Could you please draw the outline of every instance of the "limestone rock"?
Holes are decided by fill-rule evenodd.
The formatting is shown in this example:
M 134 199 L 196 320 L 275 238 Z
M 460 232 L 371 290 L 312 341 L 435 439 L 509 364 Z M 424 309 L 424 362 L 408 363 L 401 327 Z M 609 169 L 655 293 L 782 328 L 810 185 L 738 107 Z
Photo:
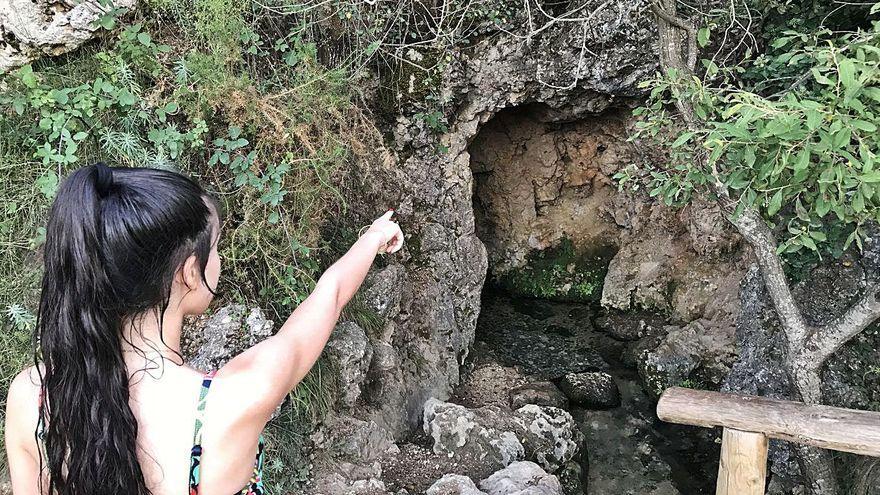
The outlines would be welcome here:
M 425 433 L 433 440 L 433 452 L 478 464 L 487 468 L 481 476 L 515 461 L 526 458 L 534 460 L 552 472 L 558 469 L 577 454 L 581 437 L 570 414 L 562 409 L 532 405 L 524 406 L 514 412 L 494 406 L 469 409 L 462 406 L 432 399 L 425 403 L 424 424 Z
M 376 270 L 371 270 L 364 282 L 360 292 L 366 305 L 384 319 L 394 318 L 400 311 L 400 304 L 402 297 L 402 291 L 406 284 L 406 270 L 402 265 L 395 264 Z
M 510 407 L 513 409 L 518 409 L 528 404 L 532 404 L 542 406 L 549 406 L 564 409 L 568 407 L 568 400 L 565 395 L 561 392 L 557 386 L 550 382 L 532 382 L 510 389 L 508 394 Z
M 588 484 L 587 474 L 579 462 L 569 461 L 555 474 L 560 481 L 564 495 L 582 495 L 587 493 L 586 488 Z
M 567 373 L 560 384 L 561 391 L 574 403 L 590 409 L 601 409 L 617 407 L 620 403 L 620 393 L 613 377 L 605 372 L 594 372 L 590 373 Z
M 95 36 L 98 29 L 94 24 L 108 9 L 117 7 L 132 8 L 136 5 L 136 0 L 112 0 L 109 7 L 102 7 L 99 2 L 93 1 L 62 0 L 58 1 L 42 0 L 6 0 L 0 3 L 0 74 L 25 64 L 42 55 L 58 55 L 74 50 Z
M 272 334 L 273 322 L 267 319 L 259 308 L 248 308 L 239 304 L 231 304 L 222 307 L 210 316 L 201 317 L 191 324 L 186 325 L 182 337 L 182 347 L 185 358 L 195 368 L 206 371 L 220 368 L 233 357 Z
M 581 441 L 580 431 L 576 428 L 573 418 L 567 411 L 552 407 L 543 407 L 532 404 L 528 404 L 517 410 L 514 419 L 523 429 L 519 432 L 528 459 L 533 459 L 545 469 L 551 472 L 559 470 L 564 464 L 573 459 L 578 452 Z
M 345 493 L 349 489 L 367 490 L 356 493 L 375 493 L 368 490 L 379 490 L 370 480 L 378 480 L 382 474 L 381 459 L 399 452 L 399 448 L 393 442 L 390 433 L 371 421 L 365 421 L 349 416 L 329 414 L 310 437 L 312 443 L 313 483 L 317 490 L 313 493 Z
M 361 394 L 361 385 L 365 380 L 372 356 L 373 350 L 363 329 L 354 322 L 342 322 L 337 324 L 328 342 L 323 355 L 326 360 L 332 367 L 335 373 L 339 396 L 338 401 L 341 407 L 346 408 L 353 407 Z
M 638 366 L 639 373 L 649 393 L 657 398 L 667 387 L 687 385 L 715 388 L 725 380 L 736 357 L 735 334 L 735 327 L 727 318 L 720 321 L 700 319 L 681 327 L 669 325 L 665 327 L 667 334 L 660 339 L 659 345 L 644 350 L 639 357 Z
M 490 472 L 508 465 L 512 462 L 523 459 L 525 455 L 525 449 L 514 431 L 516 427 L 508 418 L 506 413 L 494 406 L 488 406 L 474 410 L 470 410 L 460 405 L 442 402 L 432 398 L 424 406 L 424 431 L 433 441 L 434 453 L 459 458 L 466 462 L 478 463 Z
M 480 482 L 479 487 L 489 495 L 563 495 L 561 484 L 556 477 L 547 473 L 536 464 L 528 461 L 519 461 L 511 464 L 505 468 L 496 472 Z
M 395 351 L 385 353 L 387 366 L 369 370 L 367 381 L 370 393 L 362 395 L 358 412 L 402 438 L 421 421 L 423 404 L 430 397 L 448 398 L 459 383 L 461 367 L 471 350 L 482 288 L 488 268 L 488 253 L 478 234 L 474 213 L 474 173 L 471 168 L 471 145 L 483 125 L 506 108 L 537 109 L 536 120 L 561 124 L 581 120 L 590 127 L 588 120 L 643 93 L 637 83 L 655 72 L 657 63 L 652 41 L 656 39 L 655 23 L 646 10 L 647 0 L 628 0 L 585 7 L 595 11 L 586 29 L 575 23 L 556 23 L 526 42 L 512 34 L 499 33 L 492 42 L 475 44 L 473 50 L 456 52 L 436 85 L 442 107 L 452 109 L 443 116 L 449 130 L 439 134 L 411 114 L 422 110 L 405 104 L 406 114 L 388 115 L 393 127 L 385 138 L 377 131 L 374 151 L 351 170 L 353 195 L 346 198 L 350 206 L 339 221 L 358 227 L 374 220 L 373 214 L 394 206 L 406 236 L 404 248 L 392 259 L 379 260 L 380 268 L 386 263 L 399 263 L 405 271 L 400 288 L 399 313 L 395 295 L 385 322 L 375 333 Z M 596 143 L 589 152 L 579 155 L 585 162 L 600 151 L 596 137 L 575 138 L 571 141 Z M 540 201 L 552 202 L 552 181 L 540 187 Z M 571 179 L 591 188 L 592 181 L 584 176 Z M 623 143 L 616 142 L 606 150 L 610 153 Z M 589 51 L 581 50 L 584 35 Z M 601 166 L 588 167 L 603 173 Z
M 374 478 L 350 481 L 338 474 L 329 476 L 316 484 L 315 488 L 308 491 L 314 495 L 391 495 L 381 480 Z
M 454 474 L 446 474 L 427 489 L 426 495 L 486 495 L 486 493 L 478 489 L 472 480 L 466 476 Z

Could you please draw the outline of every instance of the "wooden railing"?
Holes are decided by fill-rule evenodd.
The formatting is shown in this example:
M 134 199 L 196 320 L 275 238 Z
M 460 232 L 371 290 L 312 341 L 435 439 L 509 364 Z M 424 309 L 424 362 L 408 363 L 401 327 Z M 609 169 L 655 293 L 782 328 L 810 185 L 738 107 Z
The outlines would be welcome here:
M 658 418 L 667 422 L 705 427 L 723 427 L 721 455 L 716 495 L 763 495 L 765 491 L 768 439 L 773 438 L 834 450 L 869 456 L 880 457 L 880 413 L 855 410 L 758 397 L 695 390 L 677 387 L 666 390 L 660 399 L 657 408 Z

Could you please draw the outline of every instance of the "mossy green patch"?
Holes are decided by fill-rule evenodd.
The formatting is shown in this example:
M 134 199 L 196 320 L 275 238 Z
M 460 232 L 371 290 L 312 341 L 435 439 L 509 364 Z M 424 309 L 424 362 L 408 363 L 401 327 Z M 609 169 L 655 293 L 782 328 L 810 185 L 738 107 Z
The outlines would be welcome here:
M 576 248 L 570 239 L 565 238 L 555 247 L 529 253 L 525 266 L 505 272 L 492 283 L 514 295 L 563 301 L 597 303 L 601 297 L 603 284 L 609 263 L 615 251 L 613 247 L 581 251 Z

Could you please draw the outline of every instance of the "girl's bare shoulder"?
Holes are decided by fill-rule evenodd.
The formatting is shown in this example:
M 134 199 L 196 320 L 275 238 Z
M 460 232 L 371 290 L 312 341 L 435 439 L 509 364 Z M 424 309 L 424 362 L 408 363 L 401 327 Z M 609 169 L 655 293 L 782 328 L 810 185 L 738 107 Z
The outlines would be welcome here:
M 35 366 L 31 366 L 19 372 L 10 384 L 6 407 L 6 429 L 7 438 L 12 435 L 22 434 L 27 438 L 32 439 L 37 424 L 40 388 L 40 370 Z

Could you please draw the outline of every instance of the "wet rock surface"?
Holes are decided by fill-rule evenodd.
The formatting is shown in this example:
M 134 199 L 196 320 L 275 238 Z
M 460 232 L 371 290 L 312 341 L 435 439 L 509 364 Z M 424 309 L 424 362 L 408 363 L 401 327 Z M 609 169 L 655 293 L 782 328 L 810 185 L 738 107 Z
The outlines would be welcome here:
M 589 409 L 606 409 L 620 406 L 620 392 L 614 379 L 610 374 L 602 372 L 593 372 L 591 373 L 570 373 L 565 375 L 560 383 L 560 388 L 573 404 Z
M 474 351 L 475 355 L 490 354 L 504 365 L 515 366 L 523 373 L 545 380 L 561 379 L 565 374 L 607 369 L 608 365 L 600 354 L 594 333 L 590 331 L 592 323 L 587 315 L 570 315 L 542 314 L 546 309 L 533 305 L 527 300 L 515 300 L 490 297 L 485 299 L 482 311 L 481 325 L 490 328 L 475 345 Z
M 576 470 L 562 468 L 554 473 L 563 484 L 564 493 L 683 495 L 708 494 L 712 492 L 717 472 L 718 447 L 711 430 L 664 424 L 657 419 L 654 412 L 655 402 L 643 389 L 633 362 L 627 365 L 624 356 L 638 354 L 632 350 L 641 345 L 649 349 L 665 336 L 655 334 L 651 327 L 658 322 L 646 323 L 640 315 L 633 315 L 634 321 L 626 321 L 621 315 L 611 318 L 588 306 L 539 300 L 517 301 L 502 293 L 487 291 L 484 296 L 484 309 L 479 322 L 474 354 L 478 369 L 493 359 L 507 359 L 506 364 L 518 371 L 517 380 L 529 382 L 522 388 L 544 383 L 543 376 L 528 373 L 537 361 L 532 355 L 501 352 L 491 343 L 498 342 L 497 333 L 510 326 L 509 319 L 526 321 L 524 326 L 534 332 L 542 332 L 554 350 L 561 347 L 553 341 L 571 339 L 575 332 L 592 360 L 602 362 L 596 367 L 604 371 L 589 371 L 571 375 L 569 381 L 576 376 L 594 377 L 603 387 L 589 387 L 593 392 L 600 389 L 604 410 L 590 410 L 569 400 L 569 410 L 583 437 L 581 453 L 574 461 Z M 612 325 L 625 325 L 629 328 L 641 328 L 642 340 L 614 339 Z M 555 380 L 564 391 L 567 374 L 563 374 Z M 599 330 L 591 320 L 604 317 L 606 321 Z M 462 388 L 473 387 L 467 374 Z M 531 348 L 531 354 L 545 352 L 538 348 Z M 523 338 L 533 338 L 526 333 Z

